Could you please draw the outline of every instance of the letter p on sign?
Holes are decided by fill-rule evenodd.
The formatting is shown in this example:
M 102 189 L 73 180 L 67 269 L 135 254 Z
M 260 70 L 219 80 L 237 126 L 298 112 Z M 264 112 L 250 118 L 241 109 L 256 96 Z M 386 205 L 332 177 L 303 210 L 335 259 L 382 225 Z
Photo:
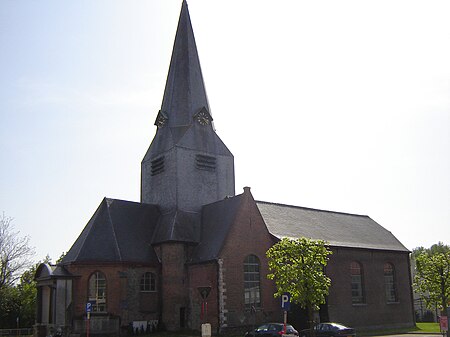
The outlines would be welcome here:
M 291 297 L 290 293 L 283 293 L 281 297 L 281 306 L 284 311 L 289 311 L 290 309 L 290 297 Z

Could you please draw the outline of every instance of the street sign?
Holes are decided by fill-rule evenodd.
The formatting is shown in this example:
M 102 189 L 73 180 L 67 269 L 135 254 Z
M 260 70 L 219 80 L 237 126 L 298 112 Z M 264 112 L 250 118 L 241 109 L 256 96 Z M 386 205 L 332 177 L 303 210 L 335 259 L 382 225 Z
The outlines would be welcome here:
M 206 286 L 204 287 L 197 287 L 198 290 L 201 296 L 204 301 L 206 300 L 211 290 L 211 288 L 210 286 Z
M 91 302 L 87 302 L 86 305 L 86 313 L 91 313 L 92 311 L 92 304 Z
M 291 296 L 290 293 L 283 293 L 281 297 L 281 306 L 284 311 L 289 311 L 290 309 L 290 300 Z

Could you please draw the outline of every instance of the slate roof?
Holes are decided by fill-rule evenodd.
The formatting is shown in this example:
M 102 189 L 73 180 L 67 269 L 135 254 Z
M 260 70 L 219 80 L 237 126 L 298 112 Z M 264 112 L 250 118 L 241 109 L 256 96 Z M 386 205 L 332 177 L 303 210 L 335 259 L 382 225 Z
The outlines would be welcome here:
M 162 103 L 161 110 L 169 116 L 168 123 L 170 127 L 188 125 L 192 123 L 192 116 L 205 107 L 210 112 L 206 91 L 198 55 L 194 34 L 186 1 L 183 1 L 176 33 L 168 75 Z
M 177 210 L 173 210 L 160 216 L 158 222 L 157 228 L 153 237 L 152 243 L 156 244 L 164 242 L 176 241 L 180 241 L 192 243 L 198 243 L 200 239 L 201 217 L 200 212 L 192 212 Z
M 187 2 L 183 1 L 179 19 L 163 98 L 160 111 L 167 119 L 164 126 L 159 127 L 150 147 L 144 157 L 143 162 L 147 161 L 171 149 L 176 146 L 219 155 L 232 156 L 230 151 L 214 131 L 212 120 L 209 125 L 198 126 L 195 120 L 195 116 L 204 109 L 211 114 L 194 35 L 191 22 Z
M 158 207 L 154 205 L 120 200 L 104 198 L 96 211 L 82 232 L 61 262 L 62 265 L 75 262 L 87 262 L 91 261 L 114 262 L 158 263 L 158 259 L 151 245 L 151 240 L 160 214 Z
M 240 194 L 240 195 L 224 199 L 217 202 L 206 205 L 202 208 L 202 223 L 201 238 L 200 242 L 195 249 L 191 261 L 192 263 L 210 261 L 219 257 L 220 251 L 224 243 L 230 229 L 233 224 L 244 194 Z
M 304 237 L 325 240 L 332 246 L 397 251 L 408 252 L 408 249 L 390 232 L 373 220 L 368 216 L 328 211 L 287 205 L 257 201 L 257 205 L 262 216 L 268 228 L 269 232 L 280 239 L 286 237 L 293 238 Z

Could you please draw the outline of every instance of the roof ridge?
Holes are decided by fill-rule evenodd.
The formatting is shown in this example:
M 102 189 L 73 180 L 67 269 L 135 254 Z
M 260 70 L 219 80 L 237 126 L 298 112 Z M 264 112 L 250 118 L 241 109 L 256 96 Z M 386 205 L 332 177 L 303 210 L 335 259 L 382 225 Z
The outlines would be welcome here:
M 109 199 L 109 202 L 107 202 L 107 211 L 108 217 L 110 224 L 115 244 L 115 247 L 117 251 L 119 257 L 119 261 L 122 261 L 122 257 L 121 252 L 117 238 L 117 237 L 113 221 L 111 217 L 110 208 L 114 200 L 115 199 Z
M 255 200 L 256 203 L 267 204 L 285 207 L 295 208 L 308 210 L 321 212 L 338 214 L 354 216 L 371 218 L 369 217 L 371 216 L 366 215 L 344 212 L 328 210 L 321 209 L 308 207 L 293 205 L 278 203 L 265 201 Z
M 95 219 L 103 206 L 107 206 L 108 198 L 104 197 L 100 204 L 97 208 L 93 215 L 89 220 L 85 226 L 85 229 L 87 229 L 87 232 L 82 241 L 74 259 L 72 260 L 77 260 L 85 244 L 86 240 L 88 237 L 93 227 L 93 222 L 95 222 L 94 218 Z M 75 245 L 76 241 L 72 244 Z M 82 234 L 84 230 L 83 230 L 81 234 L 80 235 Z M 89 227 L 89 228 L 86 227 L 90 226 Z

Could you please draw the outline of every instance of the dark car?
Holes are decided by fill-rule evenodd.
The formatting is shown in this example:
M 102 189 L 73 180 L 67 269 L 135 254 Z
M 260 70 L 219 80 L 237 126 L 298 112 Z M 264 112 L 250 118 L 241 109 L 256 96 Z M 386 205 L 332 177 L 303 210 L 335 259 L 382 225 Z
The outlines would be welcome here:
M 246 332 L 245 337 L 273 336 L 279 337 L 284 336 L 298 336 L 298 331 L 291 325 L 287 324 L 285 333 L 284 331 L 284 323 L 266 323 L 259 326 L 254 331 L 250 331 Z
M 356 336 L 354 328 L 350 328 L 337 323 L 318 323 L 314 328 L 316 337 L 354 337 Z M 300 330 L 300 337 L 310 337 L 311 333 L 310 329 Z

